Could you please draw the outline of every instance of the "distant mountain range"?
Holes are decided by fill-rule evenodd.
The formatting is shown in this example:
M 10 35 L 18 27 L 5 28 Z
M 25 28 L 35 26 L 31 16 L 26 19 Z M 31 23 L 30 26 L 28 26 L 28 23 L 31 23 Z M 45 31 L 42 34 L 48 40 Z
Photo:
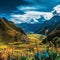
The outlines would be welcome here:
M 60 31 L 60 16 L 55 16 L 50 20 L 46 21 L 42 24 L 42 28 L 41 28 L 35 32 L 45 34 L 45 32 L 48 28 L 48 30 L 47 34 L 51 33 L 54 29 L 55 30 L 59 29 Z
M 0 18 L 0 42 L 7 42 L 5 43 L 10 42 L 24 42 L 24 43 L 28 42 L 28 38 L 25 32 L 20 28 L 16 26 L 13 22 L 9 21 L 6 21 L 8 20 L 4 18 Z
M 22 24 L 18 24 L 16 25 L 20 27 L 27 33 L 33 33 L 38 30 L 39 30 L 41 24 L 39 23 L 34 24 L 26 23 L 20 23 Z
M 52 32 L 54 29 L 55 31 L 57 27 L 58 29 L 58 25 L 60 30 L 60 16 L 54 15 L 56 16 L 52 17 L 52 19 L 45 21 L 41 21 L 43 20 L 45 19 L 41 19 L 41 20 L 40 19 L 41 23 L 29 24 L 31 23 L 25 23 L 17 24 L 17 26 L 21 27 L 21 28 L 25 30 L 23 31 L 26 31 L 28 33 L 34 33 L 45 34 L 45 31 L 48 30 L 48 32 L 46 34 L 48 34 Z

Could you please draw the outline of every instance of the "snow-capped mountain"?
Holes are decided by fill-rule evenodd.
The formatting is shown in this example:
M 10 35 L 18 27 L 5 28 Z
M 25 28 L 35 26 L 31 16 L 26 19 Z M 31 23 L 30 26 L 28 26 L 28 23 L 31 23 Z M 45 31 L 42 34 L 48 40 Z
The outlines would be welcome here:
M 29 33 L 32 32 L 36 33 L 40 33 L 44 34 L 46 29 L 49 29 L 50 30 L 49 33 L 56 27 L 57 22 L 60 22 L 60 7 L 59 9 L 60 5 L 58 5 L 52 9 L 54 10 L 50 12 L 43 12 L 29 11 L 25 13 L 27 14 L 21 15 L 12 15 L 13 19 L 11 19 L 11 21 L 15 22 L 17 26 L 21 26 L 19 27 L 24 28 L 22 29 Z

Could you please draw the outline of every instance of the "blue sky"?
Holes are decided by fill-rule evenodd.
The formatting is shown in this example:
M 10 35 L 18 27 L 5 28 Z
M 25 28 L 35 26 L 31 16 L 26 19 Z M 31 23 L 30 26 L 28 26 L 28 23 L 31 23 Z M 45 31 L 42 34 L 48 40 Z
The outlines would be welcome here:
M 59 5 L 60 5 L 60 0 L 0 0 L 0 17 L 5 17 L 9 20 L 10 20 L 16 23 L 27 22 L 31 22 L 31 18 L 32 20 L 33 18 L 34 22 L 39 22 L 37 19 L 41 18 L 41 15 L 47 20 L 51 19 L 53 16 L 52 11 L 54 11 L 53 8 Z M 47 18 L 46 19 L 46 17 L 47 17 Z M 22 20 L 22 18 L 23 18 L 23 19 Z
M 60 0 L 0 0 L 0 10 L 3 14 L 3 12 L 9 13 L 13 11 L 11 10 L 16 10 L 17 8 L 15 7 L 20 6 L 29 6 L 38 7 L 37 10 L 40 10 L 47 11 L 48 8 L 48 11 L 51 11 L 52 8 L 58 4 L 60 4 Z

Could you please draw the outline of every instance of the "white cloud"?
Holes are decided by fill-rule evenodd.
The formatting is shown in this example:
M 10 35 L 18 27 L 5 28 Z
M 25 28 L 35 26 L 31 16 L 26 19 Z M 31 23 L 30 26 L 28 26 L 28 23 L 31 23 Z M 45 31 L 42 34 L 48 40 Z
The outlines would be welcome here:
M 44 20 L 50 20 L 54 15 L 51 13 L 47 13 L 42 16 L 46 19 Z
M 53 13 L 51 12 L 39 12 L 33 11 L 29 11 L 25 13 L 32 15 L 37 15 L 39 17 L 43 16 L 46 20 L 48 20 L 52 18 L 53 17 Z M 37 19 L 38 19 L 38 18 L 37 17 Z
M 53 17 L 53 14 L 51 12 L 37 12 L 37 11 L 27 11 L 27 12 L 25 12 L 25 14 L 21 15 L 20 14 L 13 14 L 10 16 L 13 18 L 12 21 L 16 23 L 25 23 L 26 22 L 26 23 L 32 23 L 33 24 L 33 23 L 39 23 L 39 20 L 37 20 L 41 18 L 42 15 L 44 17 L 45 20 L 50 20 Z M 32 21 L 32 20 L 34 20 Z M 14 20 L 15 19 L 15 20 Z
M 39 16 L 35 15 L 27 14 L 21 15 L 17 15 L 13 14 L 15 15 L 10 15 L 15 19 L 20 21 L 18 22 L 25 23 L 23 22 L 30 23 L 36 23 L 37 22 L 38 24 L 38 20 L 36 19 L 41 18 Z M 33 22 L 31 21 L 33 18 Z M 13 22 L 15 21 L 13 20 L 12 20 Z
M 58 5 L 53 8 L 54 9 L 53 12 L 56 11 L 59 15 L 60 11 L 60 5 Z
M 38 9 L 39 6 L 34 6 L 36 7 L 30 6 L 18 6 L 17 9 L 20 10 L 33 10 Z
M 22 21 L 18 21 L 20 20 L 13 18 L 8 19 L 16 24 L 20 24 L 21 22 Z
M 38 19 L 42 18 L 40 17 L 43 16 L 45 20 L 49 20 L 55 15 L 53 14 L 56 10 L 55 16 L 56 15 L 58 14 L 60 17 L 60 5 L 58 5 L 53 8 L 54 10 L 50 12 L 43 12 L 31 11 L 25 11 L 25 14 L 21 15 L 19 14 L 11 14 L 12 20 L 13 22 L 21 24 L 19 23 L 26 23 L 24 22 L 29 23 L 39 23 Z M 25 7 L 27 8 L 21 7 L 21 11 L 22 10 L 35 9 L 37 8 L 34 7 Z M 33 22 L 31 21 L 33 18 Z

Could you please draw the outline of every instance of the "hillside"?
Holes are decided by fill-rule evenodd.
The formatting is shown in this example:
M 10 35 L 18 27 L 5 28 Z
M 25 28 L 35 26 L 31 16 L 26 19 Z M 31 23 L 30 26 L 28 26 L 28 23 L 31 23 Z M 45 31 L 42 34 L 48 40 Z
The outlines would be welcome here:
M 0 18 L 0 42 L 21 42 L 25 43 L 28 42 L 28 38 L 26 34 L 22 29 L 18 27 L 12 22 L 8 21 L 4 18 Z
M 52 32 L 46 37 L 48 38 L 46 38 L 41 42 L 45 44 L 49 43 L 50 45 L 53 44 L 56 48 L 56 46 L 60 47 L 60 30 L 56 30 Z

